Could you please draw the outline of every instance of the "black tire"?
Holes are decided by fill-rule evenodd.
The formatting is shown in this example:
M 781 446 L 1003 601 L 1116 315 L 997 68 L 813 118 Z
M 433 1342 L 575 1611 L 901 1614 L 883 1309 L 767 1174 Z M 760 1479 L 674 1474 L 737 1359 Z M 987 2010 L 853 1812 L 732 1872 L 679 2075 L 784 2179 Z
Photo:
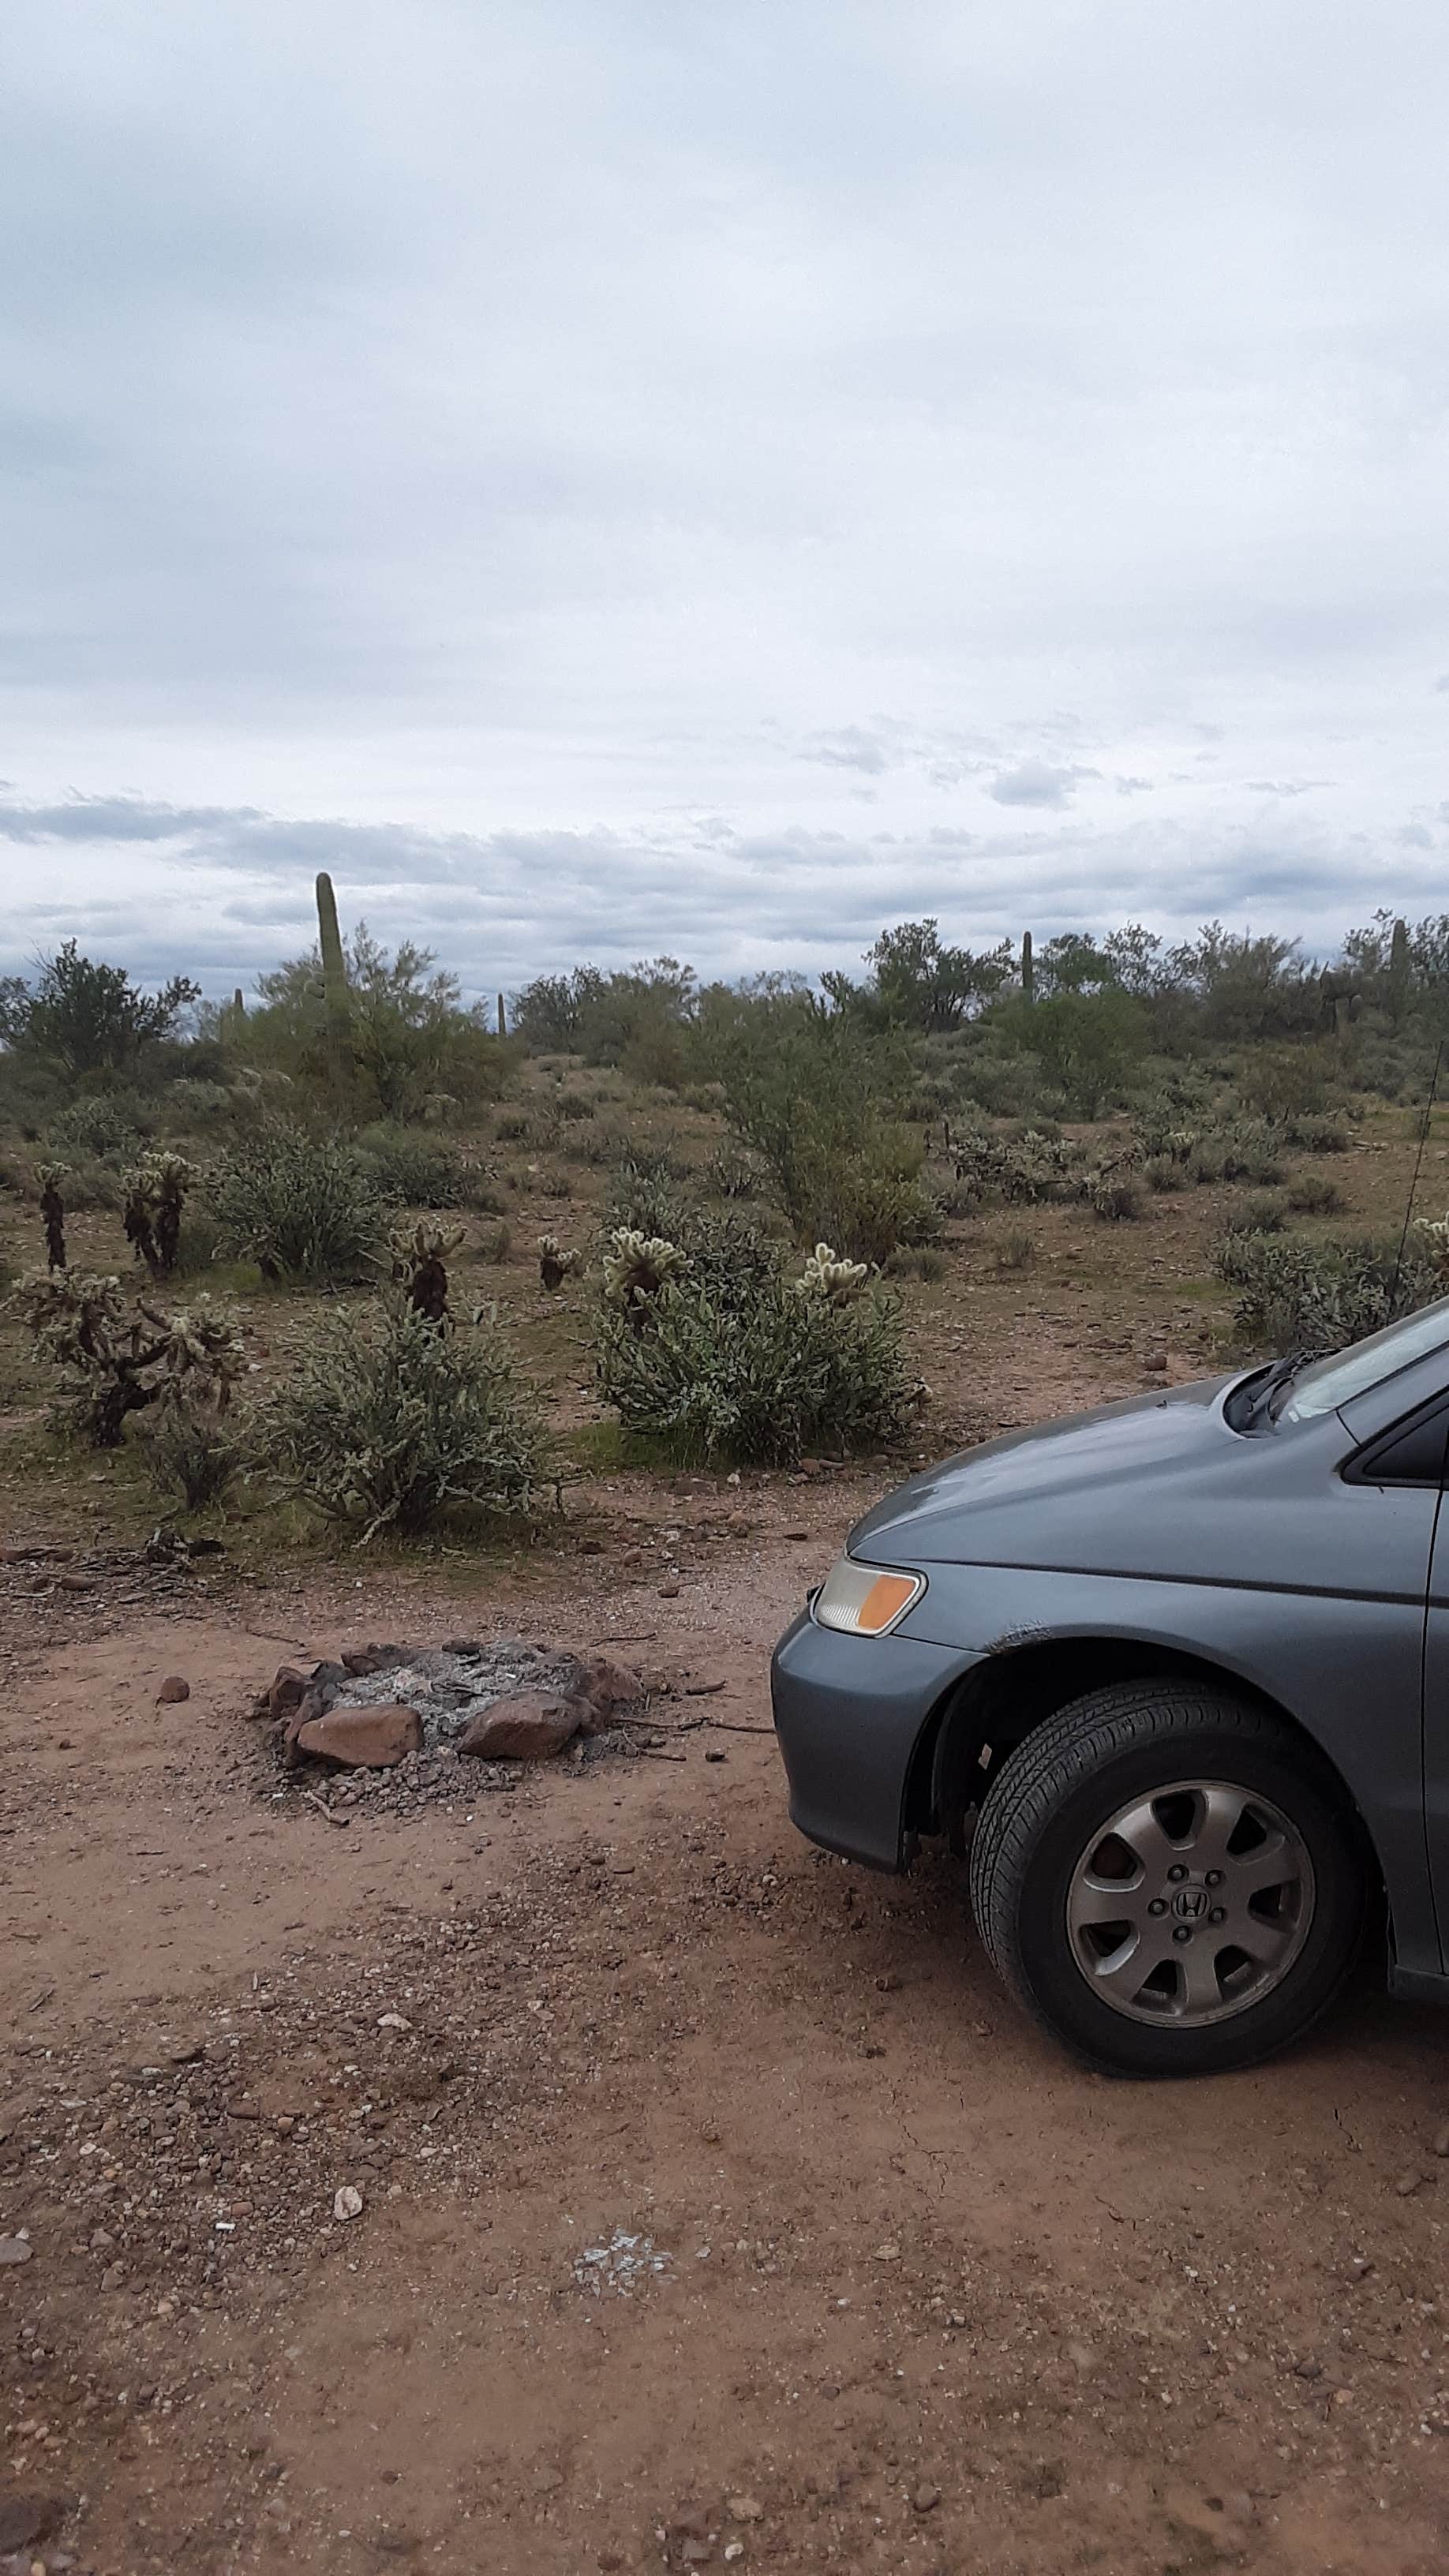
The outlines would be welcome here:
M 1368 1882 L 1360 1828 L 1335 1777 L 1313 1748 L 1274 1715 L 1212 1688 L 1168 1678 L 1099 1689 L 1053 1715 L 1010 1755 L 983 1801 L 971 1851 L 971 1904 L 986 1951 L 1005 1983 L 1037 2021 L 1082 2061 L 1100 2073 L 1145 2078 L 1220 2072 L 1254 2063 L 1300 2039 L 1331 2005 L 1353 1966 L 1363 1921 Z M 1296 1956 L 1268 1992 L 1222 2018 L 1184 2027 L 1132 2018 L 1101 1999 L 1078 1964 L 1068 1926 L 1068 1895 L 1083 1855 L 1121 1809 L 1187 1778 L 1227 1782 L 1271 1803 L 1301 1839 L 1311 1861 L 1314 1896 Z

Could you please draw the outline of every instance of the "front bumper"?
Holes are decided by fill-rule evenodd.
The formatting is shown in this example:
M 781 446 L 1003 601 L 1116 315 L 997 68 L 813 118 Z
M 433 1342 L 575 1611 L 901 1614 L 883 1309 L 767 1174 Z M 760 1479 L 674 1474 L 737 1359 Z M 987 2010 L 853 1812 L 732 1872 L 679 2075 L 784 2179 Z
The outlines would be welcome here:
M 911 1765 L 925 1730 L 951 1688 L 982 1659 L 977 1653 L 931 1645 L 896 1632 L 875 1640 L 820 1628 L 806 1611 L 783 1637 L 772 1660 L 771 1685 L 775 1725 L 787 1774 L 791 1818 L 803 1833 L 826 1848 L 878 1868 L 898 1872 L 906 1862 L 905 1796 Z

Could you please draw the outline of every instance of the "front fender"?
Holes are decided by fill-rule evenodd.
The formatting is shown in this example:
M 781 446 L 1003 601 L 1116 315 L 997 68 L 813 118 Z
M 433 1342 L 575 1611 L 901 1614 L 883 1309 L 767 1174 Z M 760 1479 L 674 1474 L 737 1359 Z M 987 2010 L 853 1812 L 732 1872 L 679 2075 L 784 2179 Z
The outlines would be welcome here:
M 1427 1858 L 1422 1787 L 1422 1603 L 1228 1585 L 1028 1568 L 931 1565 L 927 1592 L 897 1633 L 970 1645 L 986 1660 L 977 1679 L 1008 1683 L 1012 1660 L 1037 1648 L 1125 1643 L 1204 1664 L 1278 1706 L 1320 1748 L 1345 1784 L 1376 1854 L 1392 1914 L 1397 1961 L 1406 1970 L 1436 1976 L 1444 1971 Z

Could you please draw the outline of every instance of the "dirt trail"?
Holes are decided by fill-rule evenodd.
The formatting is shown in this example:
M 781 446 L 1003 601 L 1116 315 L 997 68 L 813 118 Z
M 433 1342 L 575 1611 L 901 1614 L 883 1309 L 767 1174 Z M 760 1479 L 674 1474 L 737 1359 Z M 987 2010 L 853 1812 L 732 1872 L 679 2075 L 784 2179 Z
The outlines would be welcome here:
M 1449 2331 L 1443 2265 L 1449 2162 L 1432 2151 L 1449 2114 L 1442 2021 L 1387 2005 L 1373 1976 L 1315 2046 L 1260 2073 L 1187 2088 L 1118 2088 L 1072 2070 L 1007 2005 L 967 1933 L 959 1871 L 941 1861 L 898 1885 L 811 1853 L 787 1821 L 766 1715 L 766 1649 L 849 1515 L 838 1485 L 798 1503 L 812 1538 L 683 1557 L 678 1597 L 594 1565 L 489 1618 L 418 1583 L 331 1586 L 117 1627 L 78 1606 L 74 1641 L 22 1636 L 4 1706 L 0 2236 L 28 2229 L 32 2258 L 0 2269 L 6 2402 L 0 2497 L 57 2498 L 65 2510 L 18 2558 L 98 2572 L 434 2568 L 453 2576 L 703 2566 L 950 2571 L 1424 2571 L 1449 2550 Z M 666 1723 L 708 1716 L 646 1758 L 569 1770 L 410 1820 L 360 1814 L 345 1828 L 264 1786 L 244 1705 L 286 1650 L 241 1621 L 325 1651 L 359 1639 L 515 1628 L 582 1644 L 638 1633 L 645 1658 L 723 1677 L 721 1694 L 665 1709 Z M 169 1671 L 192 1680 L 188 1703 L 154 1705 Z M 333 2217 L 342 2185 L 363 2193 L 360 2218 Z

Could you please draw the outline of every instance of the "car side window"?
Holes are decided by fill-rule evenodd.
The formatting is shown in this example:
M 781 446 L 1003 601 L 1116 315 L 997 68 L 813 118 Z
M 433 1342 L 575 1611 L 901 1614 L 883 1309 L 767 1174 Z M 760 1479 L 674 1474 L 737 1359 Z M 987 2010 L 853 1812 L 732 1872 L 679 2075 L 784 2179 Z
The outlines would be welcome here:
M 1345 1469 L 1345 1480 L 1359 1484 L 1437 1487 L 1444 1481 L 1449 1430 L 1449 1406 L 1441 1402 L 1427 1408 L 1365 1448 Z

